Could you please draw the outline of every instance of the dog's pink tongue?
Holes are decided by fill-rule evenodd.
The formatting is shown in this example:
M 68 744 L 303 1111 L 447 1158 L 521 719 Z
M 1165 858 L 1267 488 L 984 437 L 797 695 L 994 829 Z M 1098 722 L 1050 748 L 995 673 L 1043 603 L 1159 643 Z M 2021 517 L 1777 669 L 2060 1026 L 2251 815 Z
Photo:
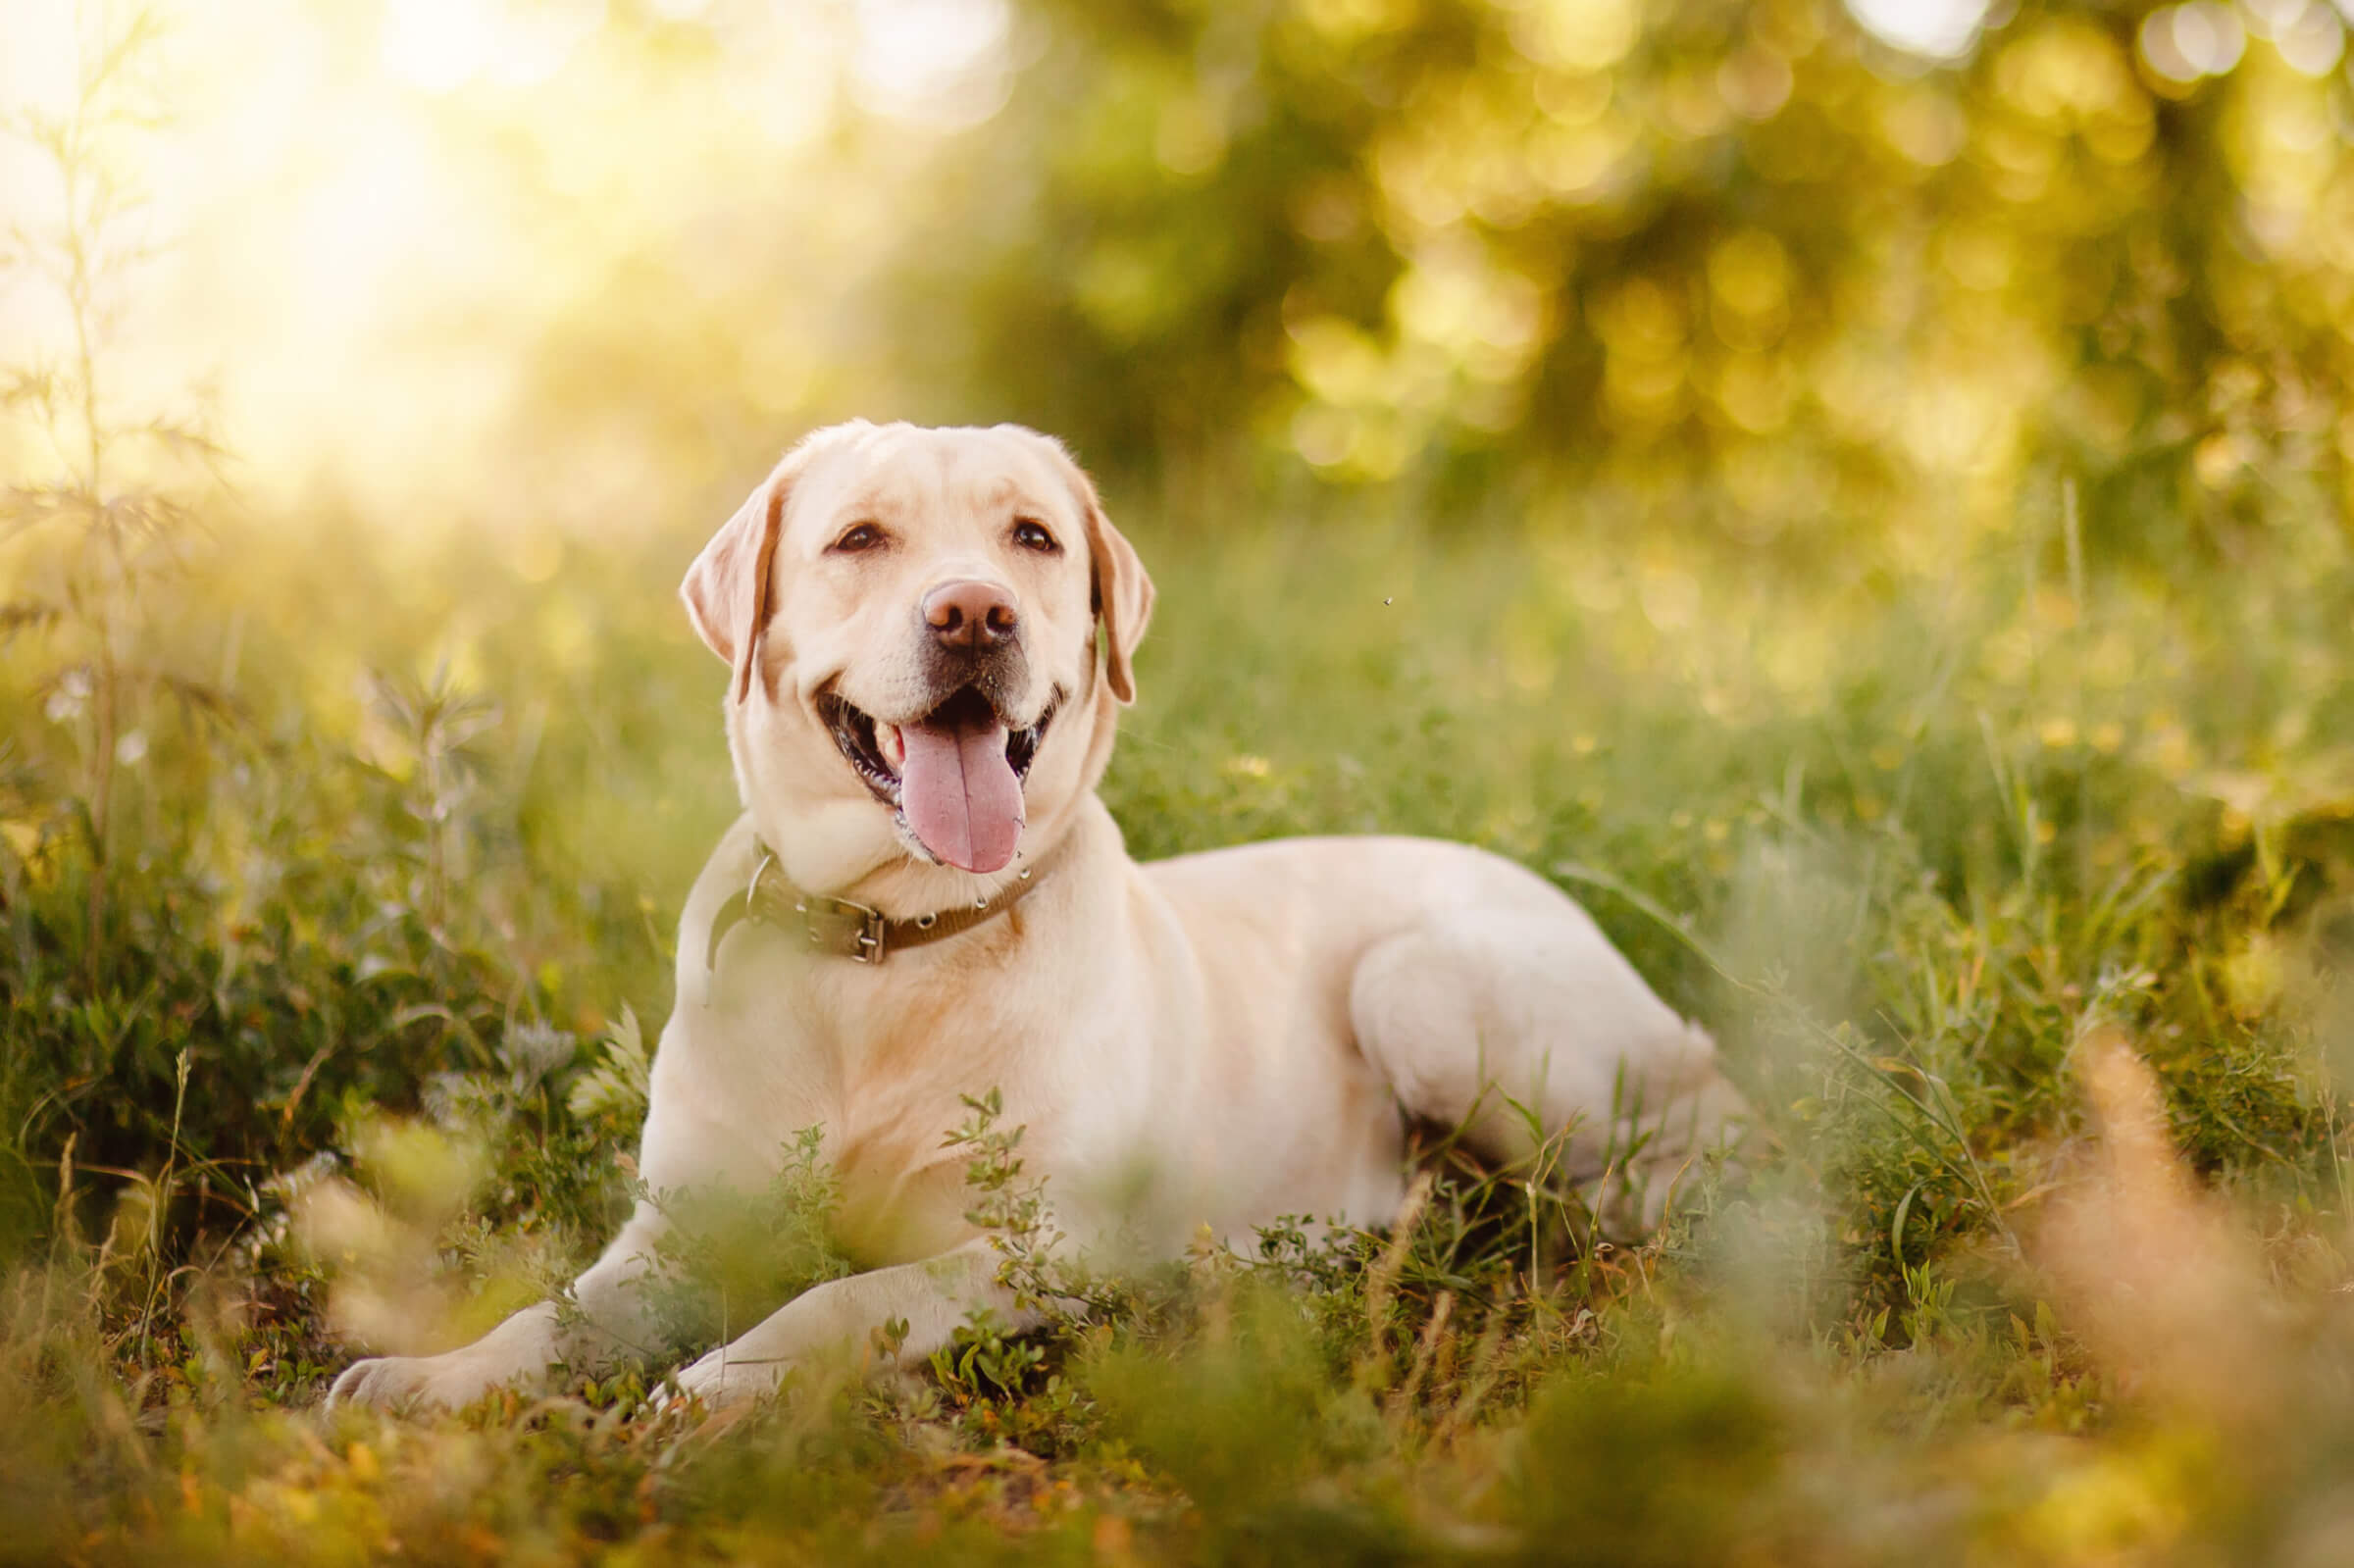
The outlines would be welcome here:
M 902 727 L 905 753 L 901 770 L 901 804 L 915 836 L 940 860 L 965 871 L 984 874 L 998 872 L 1011 861 L 1024 822 L 1022 788 L 1006 756 L 1007 730 L 985 710 Z

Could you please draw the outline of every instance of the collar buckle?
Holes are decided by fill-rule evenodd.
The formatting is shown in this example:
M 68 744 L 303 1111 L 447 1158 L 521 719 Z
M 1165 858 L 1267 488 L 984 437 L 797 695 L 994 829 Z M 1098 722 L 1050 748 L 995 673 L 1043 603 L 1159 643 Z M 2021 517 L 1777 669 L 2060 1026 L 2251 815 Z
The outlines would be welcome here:
M 880 964 L 889 951 L 889 921 L 877 909 L 855 901 L 828 895 L 805 893 L 782 884 L 775 898 L 789 898 L 811 947 L 836 952 L 861 964 Z M 745 914 L 759 918 L 762 882 L 775 863 L 775 853 L 764 846 L 742 898 Z
M 855 912 L 857 927 L 845 955 L 855 962 L 863 964 L 881 964 L 888 952 L 888 922 L 876 909 L 847 900 L 831 900 L 846 911 Z

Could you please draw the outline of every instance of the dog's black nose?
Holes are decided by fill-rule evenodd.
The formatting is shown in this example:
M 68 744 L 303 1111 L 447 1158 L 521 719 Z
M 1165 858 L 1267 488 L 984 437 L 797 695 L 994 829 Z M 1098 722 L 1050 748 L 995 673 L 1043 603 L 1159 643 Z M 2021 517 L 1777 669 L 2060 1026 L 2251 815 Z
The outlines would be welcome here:
M 976 580 L 959 580 L 938 585 L 924 595 L 920 608 L 925 623 L 942 646 L 960 649 L 987 649 L 1010 641 L 1018 627 L 1018 614 L 1007 591 L 996 584 Z

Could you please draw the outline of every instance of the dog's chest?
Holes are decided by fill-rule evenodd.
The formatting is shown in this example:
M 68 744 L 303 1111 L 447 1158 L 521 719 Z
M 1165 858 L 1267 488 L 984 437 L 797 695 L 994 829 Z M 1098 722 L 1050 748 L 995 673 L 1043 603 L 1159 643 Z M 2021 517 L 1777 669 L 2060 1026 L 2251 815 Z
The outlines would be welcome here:
M 1003 1107 L 998 1130 L 1009 1133 L 1037 1115 L 1038 1023 L 1006 1004 L 998 990 L 931 965 L 927 973 L 893 974 L 889 966 L 845 976 L 834 965 L 798 976 L 806 989 L 771 1015 L 790 1026 L 776 1041 L 785 1077 L 800 1086 L 797 1127 L 817 1126 L 839 1194 L 837 1229 L 846 1249 L 869 1267 L 930 1255 L 967 1239 L 973 1230 L 963 1217 L 972 1202 L 964 1181 L 970 1152 L 950 1135 L 975 1126 L 975 1102 L 996 1094 Z

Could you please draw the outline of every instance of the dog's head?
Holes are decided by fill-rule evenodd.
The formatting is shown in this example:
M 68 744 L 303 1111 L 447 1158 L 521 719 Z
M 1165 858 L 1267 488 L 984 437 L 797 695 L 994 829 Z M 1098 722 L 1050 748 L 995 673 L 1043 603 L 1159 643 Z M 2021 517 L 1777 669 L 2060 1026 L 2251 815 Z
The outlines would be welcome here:
M 695 630 L 730 668 L 729 733 L 740 784 L 761 833 L 795 883 L 819 889 L 841 888 L 899 863 L 964 875 L 950 885 L 934 876 L 901 879 L 896 902 L 971 896 L 1044 851 L 1101 774 L 1118 706 L 1134 698 L 1131 657 L 1150 613 L 1153 589 L 1133 549 L 1104 517 L 1090 481 L 1056 441 L 1019 427 L 940 430 L 857 422 L 817 431 L 793 448 L 693 563 L 681 589 Z

